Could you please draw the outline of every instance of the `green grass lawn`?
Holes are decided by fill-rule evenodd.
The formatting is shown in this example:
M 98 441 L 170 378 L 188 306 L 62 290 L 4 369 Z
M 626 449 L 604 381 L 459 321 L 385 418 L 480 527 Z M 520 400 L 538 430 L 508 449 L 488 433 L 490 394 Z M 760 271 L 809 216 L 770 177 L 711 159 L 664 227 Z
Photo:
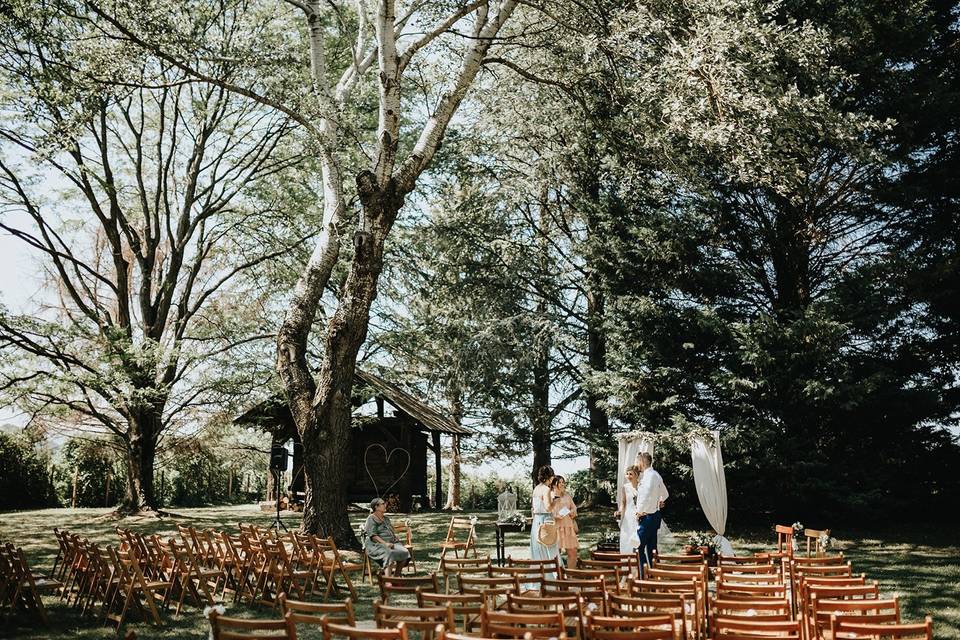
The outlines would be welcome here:
M 948 533 L 918 530 L 911 536 L 907 532 L 835 531 L 843 551 L 853 563 L 855 570 L 879 581 L 884 596 L 900 595 L 905 620 L 920 620 L 927 614 L 934 616 L 936 637 L 960 640 L 960 548 Z M 0 513 L 0 539 L 23 546 L 35 570 L 49 572 L 58 548 L 52 531 L 54 526 L 81 534 L 101 544 L 117 544 L 115 525 L 170 537 L 176 534 L 177 521 L 200 527 L 235 530 L 239 521 L 268 525 L 272 518 L 251 505 L 177 510 L 179 518 L 128 518 L 118 522 L 104 509 L 61 509 Z M 51 621 L 50 628 L 40 628 L 22 615 L 8 619 L 0 629 L 0 636 L 31 638 L 114 638 L 114 630 L 61 604 L 58 598 L 48 597 L 45 601 Z M 419 573 L 435 569 L 438 557 L 437 546 L 445 534 L 449 513 L 425 513 L 393 518 L 409 517 L 413 526 Z M 178 618 L 167 612 L 163 628 L 136 622 L 128 626 L 142 638 L 206 638 L 207 624 L 196 607 L 187 607 Z M 596 511 L 581 513 L 581 554 L 585 555 L 604 530 L 614 525 L 609 513 Z M 738 535 L 735 530 L 730 540 L 739 553 L 768 548 L 773 535 L 761 529 Z M 494 555 L 494 513 L 477 513 L 480 550 Z M 369 618 L 376 593 L 372 586 L 359 584 L 358 618 Z M 528 558 L 528 534 L 510 533 L 507 538 L 507 553 Z M 229 615 L 275 617 L 273 610 L 232 604 L 230 596 L 227 603 Z M 297 516 L 285 514 L 284 519 L 290 528 L 298 524 Z M 302 638 L 318 638 L 321 634 L 305 629 Z M 359 524 L 367 515 L 357 512 L 352 519 Z M 686 532 L 678 527 L 677 538 L 681 540 Z

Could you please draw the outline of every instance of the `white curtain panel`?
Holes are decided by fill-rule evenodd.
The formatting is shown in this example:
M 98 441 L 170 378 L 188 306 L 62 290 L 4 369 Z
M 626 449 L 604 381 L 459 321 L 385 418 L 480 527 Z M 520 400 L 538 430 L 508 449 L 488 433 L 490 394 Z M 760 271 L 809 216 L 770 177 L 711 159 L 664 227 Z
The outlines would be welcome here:
M 627 467 L 636 464 L 639 454 L 646 451 L 653 456 L 653 442 L 648 433 L 642 432 L 631 432 L 619 435 L 617 488 L 618 495 L 625 481 L 624 475 Z
M 716 541 L 722 555 L 733 555 L 733 550 L 728 540 L 724 537 L 728 507 L 728 501 L 720 442 L 719 431 L 713 431 L 712 438 L 694 437 L 691 441 L 691 451 L 693 475 L 697 493 L 704 513 L 711 526 L 717 533 Z

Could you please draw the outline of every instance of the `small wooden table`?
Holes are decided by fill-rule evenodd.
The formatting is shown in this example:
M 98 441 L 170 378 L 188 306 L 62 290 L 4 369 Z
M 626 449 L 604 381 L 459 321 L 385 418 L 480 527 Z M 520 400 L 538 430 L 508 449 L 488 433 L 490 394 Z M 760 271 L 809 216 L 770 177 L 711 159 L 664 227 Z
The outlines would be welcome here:
M 505 559 L 505 536 L 507 532 L 522 532 L 528 527 L 527 523 L 507 522 L 495 522 L 496 548 L 496 559 L 499 566 L 503 566 Z

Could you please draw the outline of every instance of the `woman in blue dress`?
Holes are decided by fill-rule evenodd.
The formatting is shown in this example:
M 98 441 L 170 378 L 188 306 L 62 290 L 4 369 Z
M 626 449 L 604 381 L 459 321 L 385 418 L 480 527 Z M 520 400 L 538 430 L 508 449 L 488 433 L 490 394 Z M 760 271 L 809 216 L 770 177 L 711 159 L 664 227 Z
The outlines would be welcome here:
M 549 485 L 555 475 L 552 467 L 545 465 L 538 470 L 538 484 L 534 490 L 532 496 L 531 554 L 531 558 L 537 560 L 551 560 L 559 558 L 559 551 L 556 541 L 551 545 L 545 545 L 539 541 L 539 527 L 547 520 L 552 518 L 551 508 L 552 504 L 552 493 Z

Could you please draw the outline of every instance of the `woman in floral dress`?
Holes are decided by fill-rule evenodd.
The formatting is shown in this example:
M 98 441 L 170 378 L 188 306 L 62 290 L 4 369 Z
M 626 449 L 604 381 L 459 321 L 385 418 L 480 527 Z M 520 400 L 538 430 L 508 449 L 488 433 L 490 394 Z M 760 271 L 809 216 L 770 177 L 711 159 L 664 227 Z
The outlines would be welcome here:
M 579 542 L 577 537 L 578 527 L 576 523 L 577 509 L 571 495 L 566 492 L 566 485 L 565 478 L 561 476 L 555 476 L 552 481 L 551 486 L 554 498 L 551 510 L 557 525 L 558 535 L 558 548 L 566 551 L 567 567 L 571 569 L 577 568 Z

